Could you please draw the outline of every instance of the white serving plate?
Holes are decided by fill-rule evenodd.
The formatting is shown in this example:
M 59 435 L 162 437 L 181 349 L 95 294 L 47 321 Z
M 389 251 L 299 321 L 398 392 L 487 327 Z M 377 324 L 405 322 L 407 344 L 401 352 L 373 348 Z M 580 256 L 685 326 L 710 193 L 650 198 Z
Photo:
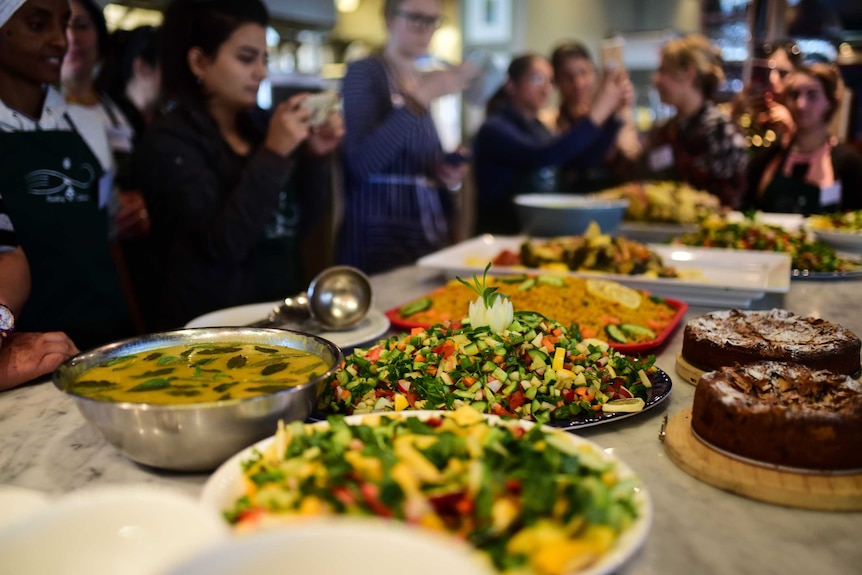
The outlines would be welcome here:
M 392 521 L 372 518 L 333 517 L 306 521 L 249 537 L 240 537 L 201 554 L 170 571 L 167 575 L 282 575 L 287 573 L 304 574 L 396 575 L 493 575 L 494 571 L 484 558 L 463 541 L 442 534 Z
M 814 236 L 818 239 L 828 244 L 837 250 L 842 250 L 857 253 L 862 253 L 862 232 L 828 230 L 812 229 Z
M 674 238 L 685 233 L 696 232 L 699 228 L 699 224 L 689 224 L 662 222 L 642 222 L 624 221 L 619 227 L 616 234 L 632 240 L 647 243 L 668 243 Z M 760 223 L 778 226 L 790 232 L 794 232 L 800 230 L 804 222 L 804 216 L 796 214 L 757 212 L 755 220 Z M 728 222 L 741 222 L 746 218 L 744 213 L 736 211 L 728 212 L 726 217 Z
M 698 227 L 696 224 L 665 223 L 661 222 L 652 223 L 650 222 L 644 222 L 624 221 L 619 226 L 615 235 L 622 236 L 635 241 L 646 243 L 666 243 L 670 241 L 674 238 L 684 233 L 697 231 Z
M 186 324 L 185 328 L 243 326 L 266 317 L 278 302 L 250 304 L 214 311 L 196 318 Z M 388 318 L 379 310 L 371 309 L 363 320 L 355 327 L 349 330 L 339 331 L 326 331 L 315 334 L 334 343 L 342 348 L 347 348 L 368 342 L 382 335 L 389 329 L 390 323 Z
M 700 275 L 697 279 L 654 278 L 597 272 L 562 272 L 570 276 L 606 278 L 633 287 L 646 290 L 655 295 L 683 300 L 692 305 L 746 308 L 768 293 L 786 293 L 790 290 L 791 258 L 785 253 L 649 244 L 650 248 L 663 257 L 665 263 L 683 271 Z M 440 270 L 450 276 L 470 277 L 475 273 L 481 275 L 487 263 L 505 249 L 518 252 L 525 236 L 496 236 L 486 234 L 468 240 L 421 258 L 416 264 L 421 267 Z M 503 275 L 530 272 L 549 273 L 539 269 L 505 266 L 492 266 L 489 273 Z
M 762 212 L 758 211 L 755 215 L 755 221 L 759 223 L 781 227 L 789 232 L 795 232 L 800 230 L 805 222 L 805 218 L 802 214 L 782 213 Z M 732 211 L 727 216 L 728 222 L 739 222 L 745 220 L 745 214 L 737 211 Z
M 50 497 L 44 492 L 29 489 L 10 485 L 1 485 L 0 490 L 0 531 L 12 524 L 45 509 L 50 505 Z
M 639 510 L 639 516 L 635 521 L 618 539 L 614 547 L 594 564 L 582 571 L 578 571 L 576 575 L 605 575 L 615 572 L 638 551 L 646 539 L 653 521 L 653 510 L 651 497 L 642 483 L 635 496 L 635 502 Z M 259 442 L 238 453 L 223 464 L 210 476 L 201 493 L 201 502 L 220 513 L 232 507 L 236 500 L 244 494 L 246 489 L 242 471 L 241 463 L 252 458 L 254 451 L 264 452 L 274 440 L 274 436 Z M 625 479 L 636 475 L 634 471 L 620 459 L 591 441 L 576 435 L 548 427 L 548 431 L 560 433 L 575 446 L 589 446 L 602 460 L 614 462 L 619 479 Z M 373 414 L 389 417 L 418 417 L 424 419 L 432 417 L 444 417 L 452 413 L 443 411 L 403 411 L 383 414 Z M 507 425 L 519 425 L 526 429 L 531 428 L 535 423 L 522 420 L 503 420 L 495 415 L 483 415 L 489 422 Z M 359 424 L 369 414 L 346 416 L 345 421 L 352 425 Z M 170 575 L 197 575 L 197 572 L 184 573 L 180 572 Z M 327 426 L 327 421 L 321 421 L 310 425 Z M 412 572 L 408 569 L 402 569 L 402 573 Z
M 83 575 L 161 575 L 168 569 L 200 552 L 229 538 L 230 531 L 216 512 L 192 498 L 170 490 L 146 485 L 123 485 L 86 489 L 68 494 L 40 510 L 0 530 L 0 569 L 3 573 Z

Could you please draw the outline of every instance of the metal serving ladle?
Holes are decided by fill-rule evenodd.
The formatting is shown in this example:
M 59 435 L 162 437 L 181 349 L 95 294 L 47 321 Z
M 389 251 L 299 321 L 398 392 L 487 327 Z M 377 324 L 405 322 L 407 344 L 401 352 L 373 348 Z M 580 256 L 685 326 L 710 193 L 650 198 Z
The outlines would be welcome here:
M 358 269 L 348 266 L 333 266 L 319 273 L 311 282 L 307 290 L 293 297 L 287 297 L 272 310 L 266 318 L 249 324 L 249 327 L 289 327 L 306 331 L 341 331 L 353 328 L 366 316 L 373 299 L 371 284 L 367 276 Z

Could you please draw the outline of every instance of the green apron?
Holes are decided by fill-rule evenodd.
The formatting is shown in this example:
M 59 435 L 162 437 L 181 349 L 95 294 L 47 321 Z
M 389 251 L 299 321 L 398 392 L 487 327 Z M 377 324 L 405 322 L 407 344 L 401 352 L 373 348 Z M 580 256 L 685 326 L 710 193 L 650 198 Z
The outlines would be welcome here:
M 128 309 L 123 298 L 117 273 L 108 248 L 108 219 L 106 206 L 111 184 L 100 164 L 78 131 L 0 132 L 0 189 L 17 237 L 29 260 L 32 287 L 28 301 L 16 322 L 17 329 L 24 331 L 65 331 L 81 350 L 132 334 Z
M 303 285 L 299 255 L 299 232 L 300 208 L 292 181 L 289 181 L 279 195 L 278 204 L 272 220 L 266 227 L 262 238 L 255 250 L 257 285 L 255 299 L 259 301 L 272 301 L 296 294 L 306 289 L 307 285 Z

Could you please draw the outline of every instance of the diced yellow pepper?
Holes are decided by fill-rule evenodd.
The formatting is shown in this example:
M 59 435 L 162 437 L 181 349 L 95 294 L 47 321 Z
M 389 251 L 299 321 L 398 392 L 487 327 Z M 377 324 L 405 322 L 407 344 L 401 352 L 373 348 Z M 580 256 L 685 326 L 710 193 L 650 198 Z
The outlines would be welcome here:
M 574 573 L 593 563 L 598 557 L 598 553 L 591 542 L 580 540 L 567 540 L 540 547 L 531 558 L 537 572 L 549 575 L 561 575 L 565 573 Z
M 326 509 L 322 501 L 317 496 L 307 496 L 301 500 L 298 511 L 299 515 L 319 515 L 324 513 Z
M 359 473 L 372 480 L 380 480 L 383 476 L 383 466 L 381 460 L 365 456 L 357 451 L 346 451 L 343 458 Z
M 401 411 L 405 409 L 410 405 L 406 398 L 402 394 L 396 393 L 394 397 L 394 411 Z
M 513 501 L 507 498 L 497 499 L 492 505 L 491 513 L 492 523 L 492 527 L 494 531 L 499 533 L 505 531 L 512 523 L 517 518 L 519 513 L 518 508 Z
M 556 347 L 552 364 L 552 368 L 556 371 L 563 369 L 566 351 L 565 348 L 560 347 Z
M 564 368 L 560 368 L 555 370 L 558 380 L 573 380 L 576 378 L 576 374 L 573 372 Z

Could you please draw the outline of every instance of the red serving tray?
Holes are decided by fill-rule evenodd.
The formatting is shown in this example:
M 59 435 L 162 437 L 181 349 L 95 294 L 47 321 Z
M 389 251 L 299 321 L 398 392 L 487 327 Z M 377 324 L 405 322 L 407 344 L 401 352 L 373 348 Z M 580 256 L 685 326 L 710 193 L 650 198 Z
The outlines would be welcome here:
M 608 342 L 611 347 L 621 353 L 628 354 L 639 353 L 656 348 L 662 345 L 670 335 L 681 320 L 688 308 L 688 304 L 684 301 L 668 298 L 661 298 L 677 311 L 665 329 L 658 333 L 656 338 L 647 342 L 629 343 Z M 385 314 L 389 319 L 392 326 L 406 330 L 412 329 L 417 327 L 428 328 L 431 324 L 417 322 L 409 320 L 400 316 L 398 307 L 386 311 Z

